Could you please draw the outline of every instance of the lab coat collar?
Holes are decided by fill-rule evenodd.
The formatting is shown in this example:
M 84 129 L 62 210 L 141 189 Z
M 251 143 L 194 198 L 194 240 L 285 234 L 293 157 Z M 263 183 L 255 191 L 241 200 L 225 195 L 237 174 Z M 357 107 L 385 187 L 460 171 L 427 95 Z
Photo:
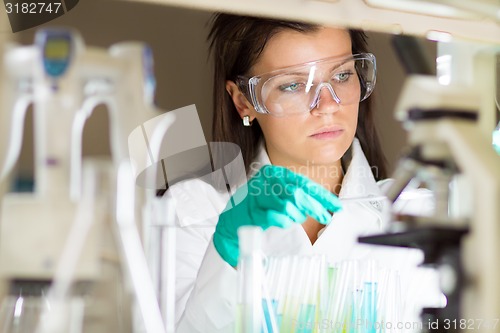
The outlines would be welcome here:
M 354 138 L 351 148 L 352 152 L 352 158 L 349 166 L 343 180 L 341 190 L 339 194 L 339 198 L 351 198 L 371 196 L 379 196 L 381 192 L 373 176 L 372 170 L 363 152 L 358 139 Z M 250 167 L 249 174 L 249 178 L 253 176 L 262 166 L 271 164 L 270 160 L 265 147 L 265 143 L 262 141 L 259 145 L 259 149 L 256 157 Z
M 267 153 L 264 140 L 260 140 L 257 155 L 250 165 L 250 169 L 248 173 L 248 177 L 249 179 L 255 175 L 264 165 L 270 165 L 271 163 L 270 159 Z

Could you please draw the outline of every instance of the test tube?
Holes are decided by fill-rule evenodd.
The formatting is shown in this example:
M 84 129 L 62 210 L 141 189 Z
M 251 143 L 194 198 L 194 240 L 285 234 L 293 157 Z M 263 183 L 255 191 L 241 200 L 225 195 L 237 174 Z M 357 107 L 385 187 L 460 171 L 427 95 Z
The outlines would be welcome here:
M 321 256 L 319 273 L 318 282 L 318 290 L 317 290 L 319 301 L 318 299 L 319 306 L 318 313 L 317 318 L 318 316 L 318 322 L 323 322 L 323 319 L 325 319 L 327 324 L 329 318 L 327 317 L 328 303 L 328 297 L 330 289 L 329 276 L 330 272 L 330 268 L 327 264 L 325 256 Z M 319 326 L 315 332 L 320 330 Z
M 306 257 L 301 259 L 304 261 L 302 268 L 305 273 L 305 277 L 302 291 L 301 300 L 299 306 L 297 319 L 296 321 L 298 325 L 296 332 L 301 333 L 312 333 L 313 331 L 316 311 L 315 287 L 317 272 L 317 268 L 315 264 L 315 257 Z
M 366 262 L 363 266 L 365 267 L 365 274 L 363 286 L 363 298 L 361 312 L 361 333 L 375 333 L 376 331 L 377 312 L 378 284 L 376 278 L 376 265 L 375 261 L 371 260 Z
M 280 332 L 294 332 L 298 310 L 299 304 L 299 291 L 302 286 L 303 282 L 304 275 L 304 271 L 301 265 L 302 263 L 300 257 L 294 256 L 292 259 L 292 264 L 290 269 L 289 280 L 288 279 L 286 294 L 284 299 L 283 312 L 283 318 L 282 316 L 281 321 Z
M 361 313 L 363 333 L 375 333 L 376 331 L 377 309 L 376 311 L 377 297 L 377 282 L 372 281 L 368 281 L 364 283 L 363 299 L 363 303 Z
M 353 265 L 353 261 L 347 261 L 341 263 L 340 270 L 340 278 L 333 292 L 334 292 L 332 299 L 332 320 L 336 327 L 345 327 L 347 323 L 345 315 L 346 313 L 346 305 L 348 301 L 349 285 L 349 280 L 352 275 Z
M 328 267 L 328 293 L 326 299 L 326 310 L 324 314 L 324 319 L 331 322 L 334 326 L 336 323 L 334 322 L 333 313 L 334 312 L 333 305 L 333 298 L 335 294 L 337 285 L 339 278 L 338 279 L 339 273 L 339 264 L 335 264 Z M 323 332 L 330 332 L 327 327 Z
M 292 258 L 288 256 L 273 259 L 276 261 L 277 267 L 275 280 L 276 284 L 275 309 L 276 313 L 278 327 L 281 327 L 283 318 L 285 302 L 287 297 L 287 293 L 290 283 L 289 277 L 291 277 Z
M 380 307 L 378 316 L 378 320 L 381 324 L 382 322 L 389 323 L 396 323 L 401 321 L 401 310 L 403 306 L 401 301 L 400 286 L 399 276 L 397 271 L 393 270 L 389 270 L 385 275 L 384 280 L 384 287 L 382 288 L 383 292 L 380 296 Z M 394 324 L 390 327 L 386 327 L 385 332 L 401 332 Z
M 238 229 L 238 233 L 240 253 L 240 257 L 238 265 L 239 283 L 239 299 L 238 303 L 239 319 L 237 323 L 236 331 L 243 333 L 261 333 L 262 325 L 262 282 L 263 272 L 262 257 L 261 253 L 262 231 L 261 227 L 247 226 L 243 226 Z
M 263 316 L 262 329 L 262 333 L 278 333 L 279 331 L 277 322 L 276 317 L 276 313 L 274 305 L 271 300 L 268 288 L 266 278 L 262 283 L 262 292 L 263 296 L 262 301 Z
M 284 274 L 283 263 L 286 261 L 287 257 L 272 257 L 267 259 L 268 267 L 268 271 L 265 277 L 265 281 L 263 283 L 263 297 L 264 320 L 265 320 L 264 327 L 264 333 L 269 332 L 279 332 L 280 318 L 278 314 L 278 306 L 281 295 L 283 295 L 286 287 L 286 282 L 284 278 Z

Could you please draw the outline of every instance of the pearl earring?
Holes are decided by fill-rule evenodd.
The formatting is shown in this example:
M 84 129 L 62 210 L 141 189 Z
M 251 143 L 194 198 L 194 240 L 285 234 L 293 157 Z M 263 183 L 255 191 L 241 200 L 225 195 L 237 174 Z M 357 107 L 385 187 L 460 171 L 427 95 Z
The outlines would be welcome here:
M 251 126 L 251 124 L 250 117 L 247 115 L 243 117 L 243 126 L 247 127 Z

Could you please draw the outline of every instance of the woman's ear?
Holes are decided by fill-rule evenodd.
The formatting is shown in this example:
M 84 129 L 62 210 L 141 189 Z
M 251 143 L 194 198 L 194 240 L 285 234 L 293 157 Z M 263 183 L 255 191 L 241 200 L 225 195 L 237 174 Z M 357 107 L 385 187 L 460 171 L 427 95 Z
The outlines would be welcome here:
M 230 95 L 234 105 L 241 118 L 245 116 L 249 116 L 251 121 L 255 118 L 253 106 L 251 104 L 233 81 L 227 79 L 226 84 L 226 89 L 229 94 Z

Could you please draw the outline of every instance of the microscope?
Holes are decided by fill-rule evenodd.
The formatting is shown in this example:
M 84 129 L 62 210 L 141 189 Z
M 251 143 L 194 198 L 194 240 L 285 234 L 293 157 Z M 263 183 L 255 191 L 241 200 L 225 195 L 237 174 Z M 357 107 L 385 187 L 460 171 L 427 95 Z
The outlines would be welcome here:
M 488 116 L 497 113 L 491 107 L 495 97 L 495 86 L 494 69 L 495 55 L 500 49 L 493 47 L 485 48 L 475 52 L 469 61 L 473 73 L 484 73 L 489 70 L 488 75 L 474 77 L 471 85 L 455 80 L 443 85 L 443 79 L 451 79 L 442 74 L 434 78 L 416 65 L 424 63 L 417 59 L 421 53 L 411 40 L 400 45 L 403 61 L 411 74 L 406 81 L 396 107 L 396 117 L 409 132 L 409 151 L 402 157 L 394 174 L 394 182 L 385 195 L 394 204 L 405 188 L 416 181 L 431 188 L 434 194 L 435 206 L 433 215 L 425 217 L 395 214 L 387 234 L 364 236 L 358 240 L 362 243 L 419 248 L 425 253 L 422 265 L 436 268 L 439 272 L 441 289 L 447 299 L 447 305 L 443 308 L 424 308 L 422 318 L 424 331 L 455 332 L 473 330 L 500 332 L 497 323 L 500 312 L 499 285 L 500 271 L 495 263 L 500 253 L 498 242 L 500 235 L 500 159 L 491 145 L 492 121 L 487 132 L 481 128 Z

